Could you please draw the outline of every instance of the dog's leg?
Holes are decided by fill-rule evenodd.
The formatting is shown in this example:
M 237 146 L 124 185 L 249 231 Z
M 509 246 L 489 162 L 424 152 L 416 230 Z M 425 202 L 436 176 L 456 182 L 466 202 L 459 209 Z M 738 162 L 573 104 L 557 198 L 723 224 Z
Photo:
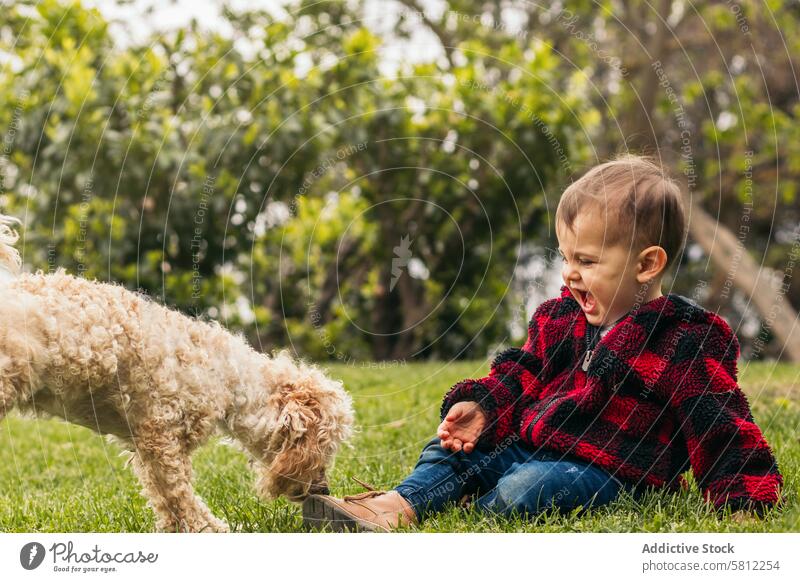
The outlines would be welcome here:
M 0 377 L 0 420 L 2 420 L 9 411 L 15 406 L 17 398 L 17 394 L 12 384 L 7 380 Z
M 199 517 L 199 522 L 204 524 L 205 531 L 218 532 L 229 532 L 230 530 L 228 525 L 225 521 L 218 519 L 198 496 L 192 492 L 196 505 L 195 507 Z M 192 468 L 191 459 L 187 454 L 184 464 L 184 470 L 190 485 L 192 481 Z
M 191 483 L 191 466 L 188 454 L 182 449 L 179 439 L 166 432 L 149 432 L 145 438 L 139 436 L 136 440 L 136 451 L 133 461 L 133 467 L 157 516 L 157 526 L 160 531 L 183 532 L 225 532 L 230 531 L 226 523 L 216 518 L 194 492 Z

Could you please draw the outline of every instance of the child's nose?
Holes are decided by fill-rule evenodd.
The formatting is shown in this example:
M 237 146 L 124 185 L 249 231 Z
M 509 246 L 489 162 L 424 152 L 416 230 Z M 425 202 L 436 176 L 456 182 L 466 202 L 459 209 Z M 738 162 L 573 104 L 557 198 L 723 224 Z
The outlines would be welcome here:
M 565 281 L 577 281 L 580 277 L 578 271 L 568 263 L 564 262 L 562 269 L 562 276 Z

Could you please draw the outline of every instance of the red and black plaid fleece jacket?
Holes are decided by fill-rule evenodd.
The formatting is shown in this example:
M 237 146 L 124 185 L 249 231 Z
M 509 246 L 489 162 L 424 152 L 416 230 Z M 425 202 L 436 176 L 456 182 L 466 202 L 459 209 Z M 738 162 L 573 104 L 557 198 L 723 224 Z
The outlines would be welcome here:
M 679 294 L 663 296 L 637 307 L 600 339 L 585 373 L 580 366 L 586 351 L 586 317 L 566 286 L 561 287 L 561 296 L 544 302 L 533 314 L 524 347 L 506 349 L 494 359 L 488 377 L 461 381 L 446 394 L 441 411 L 442 419 L 457 401 L 478 401 L 490 420 L 477 446 L 490 447 L 515 434 L 526 444 L 562 452 L 599 465 L 621 480 L 675 490 L 686 484 L 681 475 L 691 468 L 705 496 L 719 509 L 727 505 L 734 509 L 749 507 L 760 512 L 778 501 L 783 480 L 771 451 L 753 418 L 746 398 L 737 385 L 738 340 L 726 321 Z

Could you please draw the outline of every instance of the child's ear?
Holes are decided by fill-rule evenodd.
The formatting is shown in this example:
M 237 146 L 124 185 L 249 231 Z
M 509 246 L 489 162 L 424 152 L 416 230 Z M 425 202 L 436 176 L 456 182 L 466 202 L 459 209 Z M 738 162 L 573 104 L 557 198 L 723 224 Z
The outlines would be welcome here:
M 643 250 L 638 256 L 636 280 L 640 283 L 644 283 L 649 281 L 661 274 L 665 268 L 667 261 L 667 255 L 665 250 L 659 246 L 650 246 Z

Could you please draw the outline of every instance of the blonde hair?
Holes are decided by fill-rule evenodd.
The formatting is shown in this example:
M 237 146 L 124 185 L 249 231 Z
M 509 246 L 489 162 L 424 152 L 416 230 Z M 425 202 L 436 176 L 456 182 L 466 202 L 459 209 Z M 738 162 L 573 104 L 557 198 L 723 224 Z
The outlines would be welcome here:
M 665 269 L 670 267 L 681 252 L 686 232 L 686 218 L 680 186 L 654 160 L 642 156 L 627 154 L 593 167 L 572 184 L 563 192 L 556 211 L 556 220 L 572 230 L 578 211 L 588 208 L 606 209 L 605 224 L 614 226 L 606 229 L 606 242 L 610 245 L 626 243 L 633 252 L 654 245 L 662 246 L 667 255 L 667 263 Z

